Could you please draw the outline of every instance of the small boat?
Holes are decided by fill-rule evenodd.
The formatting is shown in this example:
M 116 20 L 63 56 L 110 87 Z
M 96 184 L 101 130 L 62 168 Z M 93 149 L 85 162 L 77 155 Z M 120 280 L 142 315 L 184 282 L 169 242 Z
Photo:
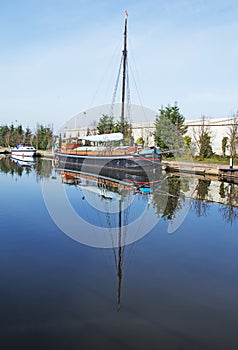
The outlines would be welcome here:
M 123 69 L 122 80 L 122 95 L 120 123 L 121 125 L 121 132 L 107 134 L 86 136 L 80 140 L 78 144 L 63 144 L 59 150 L 55 152 L 55 161 L 62 167 L 74 168 L 80 171 L 97 171 L 102 168 L 110 170 L 119 171 L 135 174 L 146 171 L 161 169 L 162 152 L 154 147 L 140 148 L 135 144 L 134 146 L 125 146 L 123 142 L 125 133 L 125 120 L 124 116 L 125 112 L 125 97 L 127 70 L 127 14 L 126 12 L 124 31 L 124 44 L 122 54 Z M 88 145 L 86 144 L 92 144 L 92 146 Z
M 36 153 L 36 149 L 33 146 L 29 145 L 22 145 L 21 144 L 17 145 L 15 146 L 17 147 L 11 148 L 11 153 L 12 157 L 16 156 L 20 157 L 19 156 L 23 158 L 28 157 L 34 157 Z

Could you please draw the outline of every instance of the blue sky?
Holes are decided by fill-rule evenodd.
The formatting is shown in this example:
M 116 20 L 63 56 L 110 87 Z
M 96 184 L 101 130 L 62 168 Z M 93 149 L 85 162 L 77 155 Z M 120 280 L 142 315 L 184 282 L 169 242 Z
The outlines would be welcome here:
M 162 105 L 173 104 L 176 100 L 186 119 L 200 118 L 202 114 L 208 117 L 227 117 L 238 110 L 238 2 L 234 0 L 172 0 L 122 1 L 104 0 L 100 1 L 80 0 L 0 0 L 0 124 L 18 123 L 34 128 L 36 123 L 53 124 L 55 131 L 63 123 L 76 114 L 98 105 L 111 103 L 122 47 L 124 11 L 128 10 L 129 59 L 133 80 L 131 77 L 131 101 L 140 104 L 157 111 Z M 135 79 L 137 86 L 132 86 Z M 139 97 L 136 90 L 140 91 Z

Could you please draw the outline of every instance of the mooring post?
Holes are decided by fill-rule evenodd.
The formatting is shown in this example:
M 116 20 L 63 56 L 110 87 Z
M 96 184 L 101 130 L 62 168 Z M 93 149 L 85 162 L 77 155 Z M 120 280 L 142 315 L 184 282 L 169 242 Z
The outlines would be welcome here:
M 230 169 L 234 168 L 233 167 L 233 159 L 234 158 L 230 157 Z

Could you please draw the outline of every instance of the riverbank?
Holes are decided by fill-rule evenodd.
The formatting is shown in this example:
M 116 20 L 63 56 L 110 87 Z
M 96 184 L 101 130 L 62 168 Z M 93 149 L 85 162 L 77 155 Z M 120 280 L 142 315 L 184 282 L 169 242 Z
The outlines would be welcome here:
M 199 162 L 195 162 L 175 161 L 163 160 L 162 163 L 163 170 L 170 172 L 177 172 L 186 174 L 208 176 L 231 181 L 238 182 L 238 166 L 233 166 L 231 169 L 230 166 L 226 164 L 216 164 Z M 38 151 L 37 156 L 50 159 L 54 159 L 54 153 L 50 151 Z
M 38 150 L 36 153 L 36 157 L 48 158 L 49 159 L 54 159 L 54 153 L 51 151 Z M 5 147 L 1 147 L 0 150 L 0 154 L 5 155 L 10 155 L 11 153 L 10 149 Z
M 10 150 L 9 149 L 4 147 L 0 147 L 0 154 L 9 154 L 10 152 Z
M 237 182 L 238 180 L 238 166 L 233 166 L 231 169 L 229 165 L 223 164 L 211 164 L 195 162 L 174 161 L 170 161 L 164 160 L 162 164 L 164 170 L 170 172 L 176 172 L 185 173 L 193 175 L 215 176 L 219 179 L 223 179 L 230 180 L 236 179 Z
M 195 175 L 210 176 L 215 177 L 218 179 L 235 180 L 235 182 L 238 182 L 238 165 L 231 167 L 227 164 L 218 164 L 198 162 L 174 161 L 167 160 L 163 160 L 162 163 L 163 170 L 168 172 L 181 173 Z M 48 151 L 38 150 L 36 153 L 36 157 L 51 159 L 54 160 L 54 154 L 52 151 Z M 1 148 L 0 151 L 1 154 L 6 154 L 6 155 L 10 153 L 7 148 Z

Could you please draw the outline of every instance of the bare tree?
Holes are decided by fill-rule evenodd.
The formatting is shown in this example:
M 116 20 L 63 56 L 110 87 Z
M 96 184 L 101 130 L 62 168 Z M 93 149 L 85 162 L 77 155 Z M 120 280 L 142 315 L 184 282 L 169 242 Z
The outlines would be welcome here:
M 212 134 L 210 128 L 208 124 L 206 124 L 205 116 L 202 116 L 201 124 L 195 129 L 195 127 L 193 130 L 193 134 L 196 144 L 198 148 L 198 153 L 201 160 L 211 157 L 213 154 L 211 143 Z
M 89 127 L 90 131 L 91 136 L 92 135 L 96 135 L 97 133 L 97 121 L 95 120 L 94 119 L 90 125 L 90 129 Z
M 232 158 L 236 157 L 237 153 L 236 147 L 237 149 L 238 133 L 238 119 L 237 115 L 235 116 L 233 116 L 231 125 L 229 127 L 228 135 L 229 139 L 230 153 L 230 157 Z

